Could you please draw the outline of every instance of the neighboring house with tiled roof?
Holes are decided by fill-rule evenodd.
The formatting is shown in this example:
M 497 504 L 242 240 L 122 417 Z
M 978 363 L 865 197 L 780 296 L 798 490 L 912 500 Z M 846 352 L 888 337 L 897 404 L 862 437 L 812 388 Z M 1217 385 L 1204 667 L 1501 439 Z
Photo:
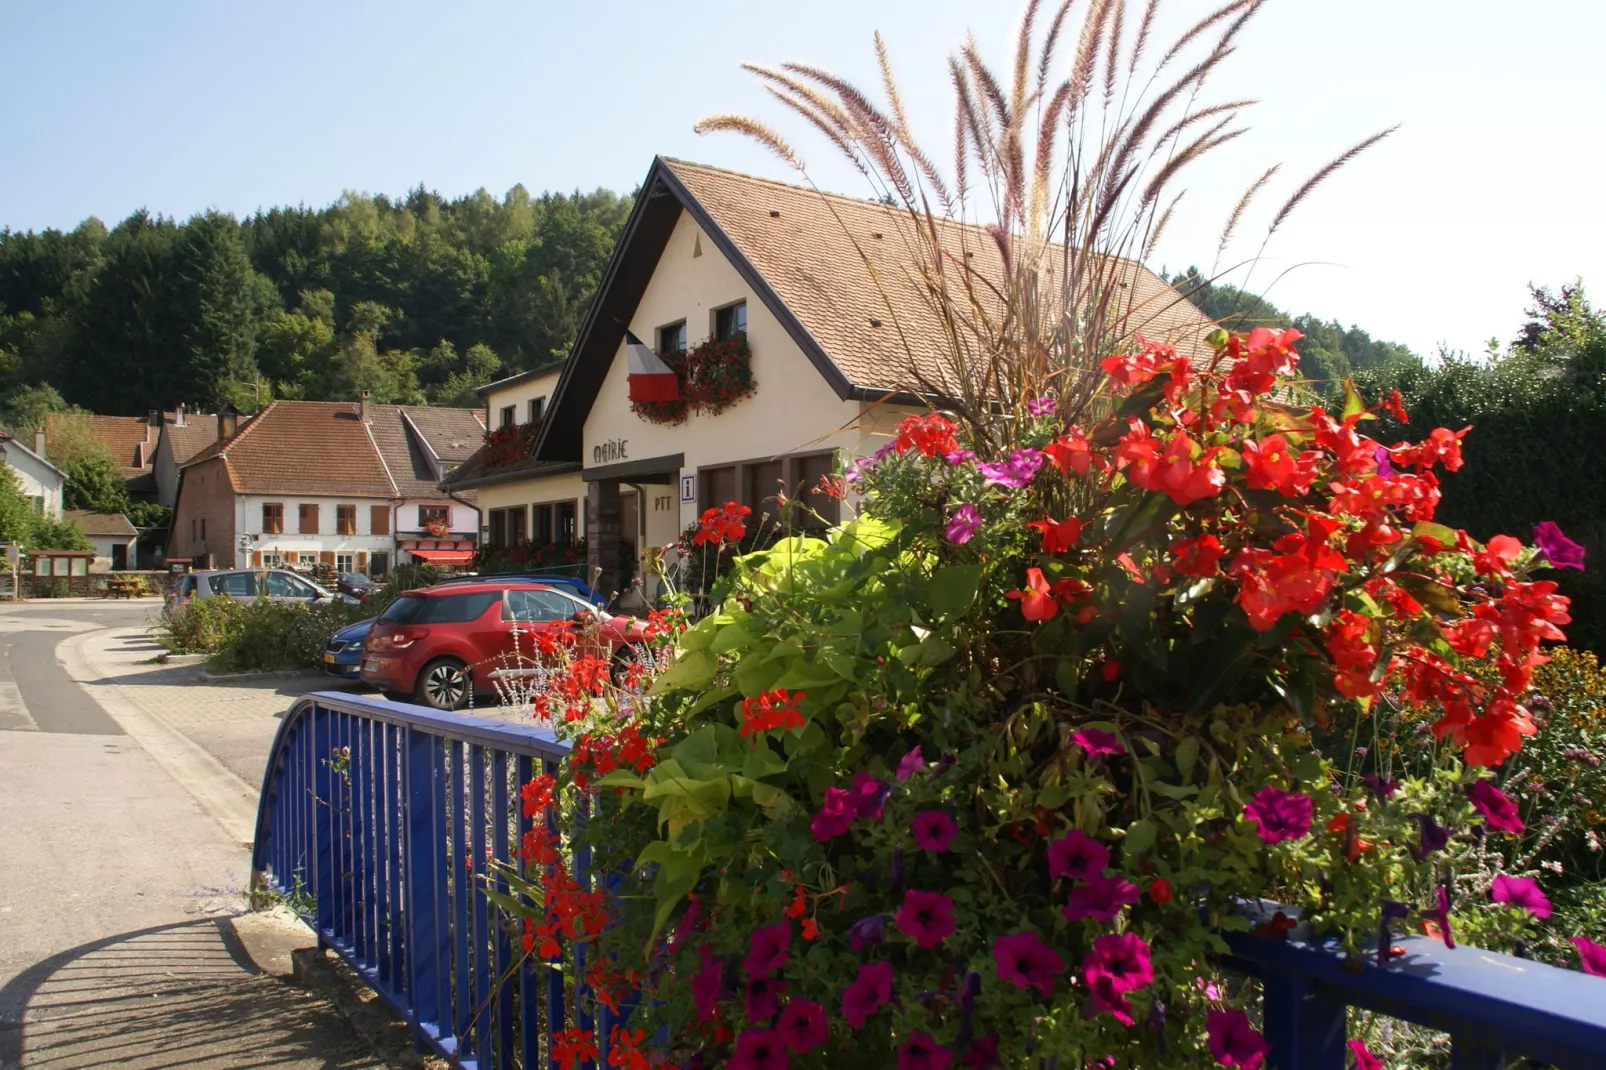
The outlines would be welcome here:
M 606 589 L 621 583 L 617 563 L 671 542 L 707 508 L 734 499 L 752 507 L 756 524 L 777 512 L 777 493 L 805 502 L 827 523 L 837 520 L 838 501 L 813 490 L 843 459 L 873 453 L 896 420 L 929 404 L 929 386 L 945 384 L 942 327 L 921 288 L 908 213 L 875 201 L 857 200 L 661 157 L 650 169 L 569 358 L 554 386 L 541 382 L 540 370 L 482 387 L 491 419 L 536 386 L 550 395 L 530 456 L 501 466 L 465 465 L 447 486 L 477 486 L 490 544 L 497 541 L 496 515 L 506 509 L 505 533 L 538 502 L 579 495 L 588 560 Z M 750 350 L 754 392 L 716 414 L 695 414 L 679 424 L 653 422 L 635 414 L 629 401 L 626 330 L 660 352 L 742 332 Z M 1196 350 L 1211 326 L 1192 304 L 1137 262 L 1111 257 L 1103 264 L 1111 308 L 1126 330 Z M 936 238 L 955 263 L 972 263 L 983 279 L 1000 275 L 998 245 L 984 227 L 939 221 Z
M 182 464 L 168 555 L 218 567 L 327 564 L 339 570 L 383 574 L 395 563 L 415 559 L 462 565 L 472 556 L 479 525 L 474 505 L 452 500 L 436 486 L 446 471 L 434 463 L 439 447 L 460 454 L 479 419 L 475 410 L 432 410 L 420 419 L 438 432 L 434 442 L 418 430 L 408 408 L 371 404 L 365 399 L 358 402 L 275 401 L 250 418 L 227 412 L 217 414 L 212 440 Z
M 89 567 L 90 572 L 119 571 L 136 565 L 135 547 L 138 535 L 136 528 L 123 513 L 104 513 L 76 510 L 64 510 L 63 519 L 81 529 L 92 544 L 96 554 Z
M 48 441 L 54 441 L 70 428 L 83 431 L 107 449 L 118 468 L 130 497 L 153 498 L 156 493 L 153 464 L 162 421 L 173 416 L 153 410 L 144 417 L 114 416 L 86 413 L 47 413 L 45 428 Z
M 63 504 L 63 488 L 66 478 L 65 473 L 45 459 L 46 437 L 44 429 L 34 431 L 32 448 L 8 429 L 0 428 L 0 460 L 12 470 L 24 495 L 33 501 L 36 511 L 53 520 L 61 519 Z
M 153 457 L 153 474 L 156 485 L 156 500 L 161 504 L 172 508 L 177 502 L 180 468 L 216 441 L 216 414 L 187 413 L 183 404 L 175 407 L 174 412 L 165 415 Z

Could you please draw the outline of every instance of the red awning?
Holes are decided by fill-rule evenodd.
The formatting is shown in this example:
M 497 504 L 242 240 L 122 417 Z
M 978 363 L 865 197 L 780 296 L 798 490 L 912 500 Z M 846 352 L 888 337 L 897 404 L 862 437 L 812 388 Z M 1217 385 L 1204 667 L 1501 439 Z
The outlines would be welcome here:
M 407 551 L 413 556 L 431 564 L 446 565 L 460 565 L 470 563 L 474 556 L 473 551 L 465 550 L 419 549 L 411 549 Z

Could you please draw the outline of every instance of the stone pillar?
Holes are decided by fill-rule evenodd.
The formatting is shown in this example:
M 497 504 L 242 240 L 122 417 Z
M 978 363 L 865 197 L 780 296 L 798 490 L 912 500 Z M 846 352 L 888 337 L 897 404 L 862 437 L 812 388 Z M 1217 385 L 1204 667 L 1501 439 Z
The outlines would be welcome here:
M 619 565 L 621 541 L 620 518 L 620 481 L 616 479 L 605 479 L 589 483 L 587 487 L 587 578 L 599 596 L 609 598 L 621 589 L 621 583 L 629 580 L 620 576 Z

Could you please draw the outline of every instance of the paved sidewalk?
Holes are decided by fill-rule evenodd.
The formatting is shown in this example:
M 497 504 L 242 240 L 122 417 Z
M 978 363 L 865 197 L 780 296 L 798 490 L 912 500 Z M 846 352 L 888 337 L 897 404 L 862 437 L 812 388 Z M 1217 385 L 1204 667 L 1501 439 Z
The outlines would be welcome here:
M 254 812 L 255 785 L 246 782 L 251 749 L 265 753 L 277 718 L 294 699 L 290 691 L 320 685 L 311 678 L 246 689 L 182 684 L 176 671 L 140 663 L 154 652 L 140 629 L 107 629 L 83 616 L 92 608 L 55 600 L 47 614 L 34 607 L 9 611 L 0 630 L 31 653 L 26 664 L 11 655 L 17 678 L 4 697 L 14 708 L 0 727 L 0 1037 L 0 1070 L 91 1067 L 288 1068 L 303 1070 L 379 1067 L 327 1003 L 256 968 L 238 934 L 264 924 L 245 913 L 250 854 L 239 829 L 241 815 Z M 102 717 L 60 716 L 58 705 L 91 699 Z M 223 757 L 214 756 L 185 732 L 204 734 L 210 723 Z

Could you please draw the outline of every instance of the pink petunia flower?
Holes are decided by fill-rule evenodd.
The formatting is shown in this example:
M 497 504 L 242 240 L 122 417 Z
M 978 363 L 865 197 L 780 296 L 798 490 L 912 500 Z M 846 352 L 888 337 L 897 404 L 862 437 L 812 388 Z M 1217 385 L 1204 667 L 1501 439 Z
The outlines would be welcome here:
M 1348 1040 L 1347 1045 L 1355 1061 L 1355 1070 L 1384 1070 L 1383 1063 L 1371 1053 L 1364 1041 L 1357 1039 Z
M 1124 994 L 1116 988 L 1110 977 L 1101 976 L 1089 983 L 1091 1009 L 1096 1013 L 1109 1013 L 1124 1026 L 1131 1027 L 1134 1023 L 1131 1005 Z
M 878 779 L 865 770 L 855 774 L 850 790 L 856 805 L 858 819 L 879 820 L 883 818 L 885 802 L 893 790 L 892 785 Z
M 913 820 L 912 827 L 913 838 L 918 847 L 931 853 L 941 853 L 947 851 L 957 834 L 957 826 L 953 819 L 947 812 L 939 810 L 918 812 Z
M 706 1021 L 713 1019 L 717 1013 L 717 1002 L 723 988 L 724 961 L 713 958 L 708 945 L 701 945 L 697 950 L 702 964 L 693 979 L 693 994 L 699 1020 Z
M 1533 540 L 1552 567 L 1584 570 L 1585 548 L 1567 537 L 1554 521 L 1543 521 L 1533 528 Z
M 977 507 L 972 504 L 966 503 L 958 505 L 951 514 L 945 526 L 944 533 L 947 540 L 957 545 L 968 543 L 982 524 L 983 519 Z
M 1010 489 L 1021 489 L 1030 483 L 1045 459 L 1045 455 L 1036 449 L 1014 449 L 1007 461 L 992 463 L 979 463 L 975 466 L 988 483 L 1001 485 Z
M 1041 396 L 1029 400 L 1026 405 L 1027 410 L 1031 415 L 1038 416 L 1049 415 L 1055 412 L 1058 406 L 1058 400 L 1051 396 Z
M 1548 918 L 1552 912 L 1551 904 L 1535 880 L 1530 878 L 1516 877 L 1500 874 L 1495 877 L 1490 890 L 1491 899 L 1526 911 L 1539 918 Z
M 848 832 L 857 816 L 857 805 L 852 795 L 847 789 L 827 788 L 821 810 L 816 813 L 811 822 L 811 831 L 816 841 L 825 842 Z
M 937 1044 L 933 1038 L 922 1032 L 916 1032 L 899 1048 L 897 1070 L 946 1070 L 953 1058 L 952 1053 Z
M 1113 920 L 1125 906 L 1138 902 L 1142 894 L 1136 886 L 1118 875 L 1107 877 L 1101 875 L 1074 886 L 1061 912 L 1067 920 L 1074 921 L 1086 919 L 1105 921 Z
M 1303 793 L 1286 792 L 1271 786 L 1261 788 L 1245 808 L 1244 816 L 1254 824 L 1258 835 L 1268 845 L 1303 837 L 1309 834 L 1313 809 L 1312 799 Z
M 1582 936 L 1569 937 L 1577 949 L 1580 957 L 1580 968 L 1585 974 L 1606 977 L 1606 947 Z
M 1271 1048 L 1262 1035 L 1252 1027 L 1243 1011 L 1236 1009 L 1210 1011 L 1207 1016 L 1207 1037 L 1209 1049 L 1219 1065 L 1254 1070 L 1260 1066 Z
M 767 1029 L 746 1029 L 737 1038 L 734 1052 L 727 1065 L 728 1070 L 789 1070 L 790 1062 L 784 1043 L 776 1031 Z
M 892 964 L 885 962 L 860 964 L 856 980 L 848 985 L 843 994 L 843 1015 L 853 1029 L 861 1028 L 869 1017 L 891 1000 L 894 975 Z
M 1065 963 L 1058 953 L 1042 941 L 1036 933 L 1028 931 L 997 938 L 994 944 L 994 955 L 999 978 L 1012 983 L 1018 988 L 1036 987 L 1042 997 L 1047 998 L 1052 995 L 1057 975 L 1064 971 Z
M 916 745 L 903 756 L 896 769 L 896 780 L 901 783 L 907 780 L 922 769 L 924 764 L 922 749 L 920 745 Z
M 784 967 L 787 961 L 792 932 L 789 922 L 783 922 L 754 930 L 750 937 L 750 950 L 743 963 L 745 971 L 752 977 L 766 976 Z
M 1084 728 L 1072 733 L 1071 740 L 1083 749 L 1090 758 L 1102 755 L 1117 755 L 1126 752 L 1118 736 L 1113 733 L 1097 729 Z
M 1003 1065 L 998 1051 L 999 1039 L 995 1034 L 973 1040 L 961 1061 L 964 1066 L 978 1070 L 990 1070 Z
M 824 1008 L 819 1003 L 807 1000 L 793 999 L 786 1004 L 776 1025 L 776 1031 L 789 1050 L 798 1054 L 804 1054 L 825 1043 L 829 1035 Z
M 751 1023 L 770 1022 L 780 1011 L 779 998 L 787 986 L 785 981 L 767 976 L 756 976 L 748 981 L 744 995 L 744 1013 Z
M 952 900 L 946 894 L 913 890 L 908 890 L 895 919 L 898 929 L 923 948 L 930 949 L 935 947 L 955 931 L 955 923 Z
M 1094 939 L 1090 953 L 1083 959 L 1083 974 L 1090 986 L 1102 978 L 1107 978 L 1115 992 L 1132 991 L 1148 985 L 1154 978 L 1149 944 L 1135 933 L 1129 931 L 1121 934 L 1107 934 Z
M 1086 881 L 1100 877 L 1111 861 L 1108 847 L 1079 830 L 1073 829 L 1057 840 L 1051 842 L 1047 848 L 1050 880 L 1064 878 Z
M 1526 830 L 1515 802 L 1497 787 L 1492 780 L 1482 779 L 1472 785 L 1468 790 L 1469 799 L 1491 828 L 1498 831 L 1520 834 Z

